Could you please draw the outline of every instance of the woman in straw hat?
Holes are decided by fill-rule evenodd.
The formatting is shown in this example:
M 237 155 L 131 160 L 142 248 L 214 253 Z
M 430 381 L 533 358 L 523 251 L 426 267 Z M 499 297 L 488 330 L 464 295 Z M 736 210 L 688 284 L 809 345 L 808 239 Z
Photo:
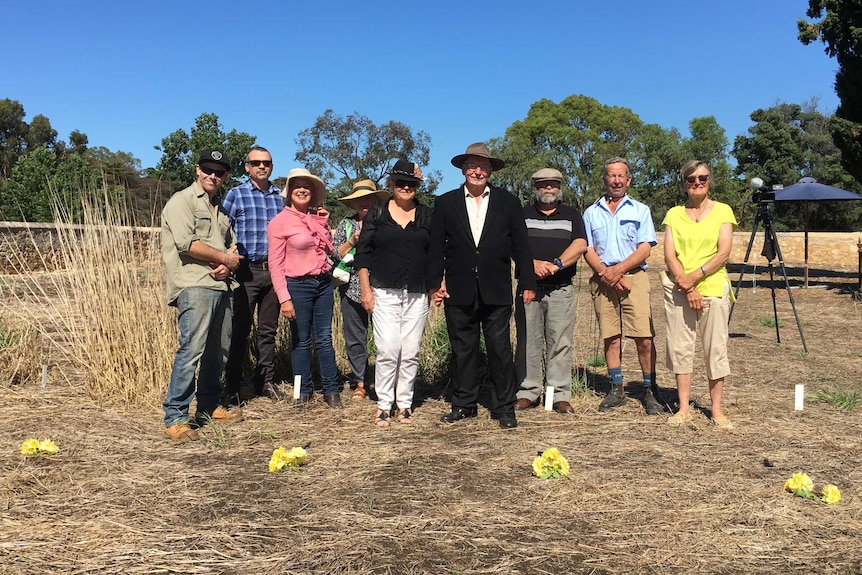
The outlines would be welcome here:
M 387 190 L 377 190 L 375 183 L 371 180 L 361 180 L 353 184 L 351 194 L 339 199 L 341 203 L 355 211 L 355 213 L 341 220 L 334 233 L 334 250 L 331 258 L 336 265 L 335 271 L 343 271 L 349 274 L 349 280 L 338 287 L 340 298 L 343 332 L 350 370 L 350 385 L 354 390 L 351 398 L 358 400 L 366 397 L 365 383 L 368 366 L 367 337 L 369 318 L 360 301 L 360 285 L 358 276 L 353 269 L 356 248 L 364 220 L 370 209 L 376 202 L 388 199 L 390 195 Z
M 328 258 L 333 249 L 332 237 L 328 227 L 328 212 L 322 207 L 325 197 L 325 183 L 306 169 L 297 168 L 289 172 L 286 188 L 286 207 L 267 226 L 269 246 L 268 262 L 274 290 L 280 303 L 281 313 L 290 323 L 293 373 L 301 377 L 299 397 L 294 406 L 301 409 L 309 403 L 313 390 L 311 358 L 312 341 L 316 351 L 324 394 L 324 401 L 332 408 L 342 408 L 334 350 L 332 345 L 331 326 L 334 301 Z
M 420 345 L 428 313 L 428 298 L 425 277 L 426 257 L 430 239 L 431 209 L 418 203 L 415 193 L 422 180 L 420 168 L 407 160 L 398 160 L 390 173 L 388 186 L 393 192 L 390 201 L 376 206 L 365 220 L 357 249 L 355 266 L 360 279 L 362 306 L 371 316 L 377 353 L 375 387 L 378 398 L 378 409 L 375 421 L 379 427 L 388 427 L 392 408 L 397 407 L 398 421 L 404 424 L 412 423 L 412 408 L 415 378 L 418 370 Z

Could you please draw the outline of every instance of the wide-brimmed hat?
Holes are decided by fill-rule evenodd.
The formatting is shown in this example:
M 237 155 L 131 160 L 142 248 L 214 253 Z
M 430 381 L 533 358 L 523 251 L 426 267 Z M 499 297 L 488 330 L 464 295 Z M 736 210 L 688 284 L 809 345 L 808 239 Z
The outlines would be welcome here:
M 555 181 L 559 183 L 563 182 L 563 176 L 560 171 L 552 168 L 543 168 L 531 175 L 531 179 L 534 184 L 543 181 Z
M 415 171 L 415 163 L 401 159 L 396 162 L 389 174 L 390 177 L 395 180 L 402 180 L 415 183 L 419 183 L 423 180 L 415 176 L 414 169 Z
M 476 156 L 486 158 L 490 160 L 492 170 L 496 171 L 505 167 L 505 162 L 501 159 L 492 157 L 485 143 L 483 142 L 478 142 L 469 145 L 466 149 L 465 153 L 454 156 L 451 161 L 452 165 L 460 169 L 465 161 L 470 156 Z
M 231 165 L 226 155 L 222 151 L 211 149 L 209 150 L 204 150 L 200 155 L 197 164 L 200 165 L 206 163 L 222 165 L 227 170 L 231 170 Z
M 386 200 L 390 197 L 390 193 L 385 190 L 378 190 L 373 180 L 360 180 L 353 184 L 352 189 L 352 193 L 344 197 L 339 198 L 339 202 L 349 207 L 353 208 L 354 200 L 370 195 L 375 195 L 378 201 Z
M 306 178 L 312 181 L 314 189 L 313 188 L 310 204 L 313 208 L 322 206 L 325 199 L 326 191 L 325 184 L 322 179 L 317 176 L 312 174 L 306 168 L 295 168 L 290 170 L 287 179 L 285 190 L 286 197 L 289 202 L 290 198 L 290 183 L 292 179 L 300 177 Z

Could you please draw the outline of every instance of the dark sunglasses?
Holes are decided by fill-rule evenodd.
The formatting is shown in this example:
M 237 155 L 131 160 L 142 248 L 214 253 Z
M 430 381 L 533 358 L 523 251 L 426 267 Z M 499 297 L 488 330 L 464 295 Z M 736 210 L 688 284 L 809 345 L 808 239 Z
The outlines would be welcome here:
M 228 170 L 222 169 L 218 169 L 206 166 L 199 166 L 200 170 L 207 175 L 214 175 L 219 178 L 224 177 Z
M 418 187 L 419 183 L 411 181 L 396 179 L 394 183 L 396 187 L 402 187 L 400 188 L 409 187 L 414 188 Z
M 270 160 L 249 160 L 245 163 L 247 163 L 254 167 L 264 166 L 265 167 L 271 167 L 274 163 Z
M 697 181 L 702 184 L 706 183 L 709 179 L 709 175 L 700 175 L 696 176 L 692 175 L 693 176 L 686 176 L 685 180 L 687 184 L 693 184 Z

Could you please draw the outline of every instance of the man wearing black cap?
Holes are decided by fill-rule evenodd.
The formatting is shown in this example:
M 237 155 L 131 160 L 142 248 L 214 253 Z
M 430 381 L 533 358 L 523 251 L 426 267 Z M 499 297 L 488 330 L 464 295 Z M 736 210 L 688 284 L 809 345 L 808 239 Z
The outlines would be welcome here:
M 256 341 L 257 357 L 251 389 L 255 395 L 261 395 L 277 400 L 284 399 L 284 395 L 274 382 L 275 371 L 274 366 L 275 344 L 280 307 L 268 269 L 268 255 L 267 224 L 285 207 L 281 192 L 269 179 L 273 171 L 272 156 L 266 148 L 255 146 L 248 152 L 244 166 L 249 180 L 229 190 L 221 205 L 227 213 L 236 237 L 238 252 L 244 258 L 235 276 L 240 286 L 234 291 L 233 312 L 233 329 L 230 350 L 225 368 L 225 404 L 240 405 L 244 365 L 255 311 L 257 315 Z M 250 398 L 243 388 L 243 400 Z
M 503 189 L 490 186 L 487 181 L 492 172 L 506 167 L 502 160 L 491 156 L 484 142 L 469 145 L 465 153 L 455 156 L 451 162 L 465 177 L 464 185 L 437 198 L 433 212 L 428 260 L 427 285 L 436 304 L 445 303 L 445 313 L 453 360 L 452 411 L 442 417 L 442 422 L 451 423 L 476 416 L 479 392 L 478 367 L 480 352 L 480 328 L 484 334 L 491 387 L 490 404 L 491 415 L 506 430 L 517 426 L 514 410 L 516 385 L 509 327 L 512 308 L 511 263 L 515 261 L 515 273 L 519 280 L 518 296 L 527 304 L 534 300 L 536 284 L 526 227 L 521 206 L 517 198 Z
M 182 442 L 197 439 L 199 434 L 189 423 L 201 424 L 213 420 L 228 422 L 243 419 L 239 408 L 226 408 L 219 405 L 221 392 L 220 379 L 230 341 L 232 314 L 231 290 L 237 285 L 231 274 L 238 268 L 242 258 L 236 251 L 236 245 L 227 214 L 221 210 L 215 197 L 225 180 L 231 165 L 221 150 L 207 150 L 202 153 L 196 166 L 197 179 L 191 186 L 174 194 L 167 202 L 162 212 L 161 242 L 163 259 L 166 267 L 168 304 L 178 308 L 179 346 L 174 359 L 167 395 L 163 405 L 165 432 L 173 440 Z M 189 416 L 189 407 L 193 394 L 197 399 L 197 412 L 193 421 Z M 200 363 L 196 390 L 194 373 Z
M 586 250 L 587 244 L 583 221 L 580 212 L 561 203 L 563 176 L 557 169 L 543 168 L 532 175 L 531 179 L 535 190 L 535 202 L 523 209 L 533 256 L 533 268 L 537 281 L 536 299 L 527 305 L 517 301 L 515 314 L 517 334 L 516 361 L 516 374 L 519 385 L 515 410 L 528 409 L 538 404 L 546 385 L 553 388 L 552 408 L 558 413 L 565 414 L 574 412 L 571 403 L 572 348 L 575 319 L 574 288 L 572 280 L 576 272 L 576 262 Z

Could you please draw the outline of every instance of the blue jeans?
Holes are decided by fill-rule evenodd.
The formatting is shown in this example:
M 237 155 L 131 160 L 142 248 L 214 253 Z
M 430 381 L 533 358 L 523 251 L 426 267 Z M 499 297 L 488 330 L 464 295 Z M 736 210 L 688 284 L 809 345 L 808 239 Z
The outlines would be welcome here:
M 181 292 L 177 301 L 178 312 L 179 346 L 174 359 L 166 400 L 163 405 L 165 426 L 189 422 L 189 406 L 195 391 L 195 371 L 200 363 L 197 385 L 197 410 L 201 413 L 210 413 L 218 406 L 221 393 L 220 379 L 230 344 L 232 317 L 231 292 L 206 288 L 186 288 Z
M 287 278 L 287 284 L 297 317 L 290 322 L 293 374 L 301 376 L 300 394 L 303 398 L 311 396 L 313 389 L 311 358 L 312 342 L 317 356 L 324 394 L 328 396 L 340 392 L 334 349 L 332 343 L 332 324 L 334 300 L 332 284 L 328 276 L 324 275 L 319 277 Z

